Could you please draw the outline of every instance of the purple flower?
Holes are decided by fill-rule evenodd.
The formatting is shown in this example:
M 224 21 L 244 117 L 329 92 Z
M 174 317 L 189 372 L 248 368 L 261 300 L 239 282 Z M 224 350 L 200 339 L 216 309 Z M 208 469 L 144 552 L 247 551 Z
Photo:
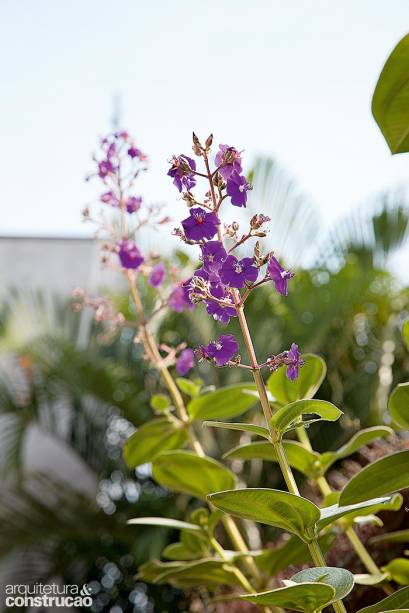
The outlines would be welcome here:
M 267 269 L 268 273 L 273 281 L 276 289 L 281 295 L 288 296 L 288 282 L 294 275 L 293 271 L 286 270 L 282 267 L 276 258 L 272 254 L 268 262 Z
M 226 287 L 219 283 L 210 283 L 210 294 L 219 300 L 231 303 L 231 306 L 224 305 L 214 300 L 209 299 L 205 301 L 208 314 L 212 315 L 214 319 L 224 325 L 228 324 L 230 320 L 230 317 L 237 317 L 237 311 Z
M 305 362 L 301 359 L 301 355 L 298 349 L 298 345 L 293 342 L 289 351 L 288 351 L 285 359 L 285 363 L 287 366 L 286 374 L 289 379 L 293 382 L 299 375 L 299 369 Z
M 163 263 L 159 262 L 156 266 L 154 266 L 148 279 L 149 284 L 153 287 L 157 287 L 161 285 L 165 277 L 166 273 L 165 267 Z
M 227 180 L 227 188 L 226 190 L 228 195 L 231 199 L 231 203 L 235 206 L 242 207 L 246 207 L 247 197 L 247 192 L 252 189 L 249 183 L 248 183 L 246 178 L 234 171 Z
M 211 272 L 215 272 L 219 271 L 223 263 L 227 256 L 226 251 L 221 242 L 217 241 L 209 241 L 201 246 L 203 266 L 206 271 Z
M 179 313 L 183 311 L 187 308 L 191 310 L 194 306 L 190 300 L 189 296 L 190 288 L 190 279 L 182 284 L 175 287 L 169 297 L 168 302 L 169 305 L 172 310 Z
M 129 147 L 127 152 L 130 157 L 132 158 L 136 158 L 136 157 L 140 158 L 142 157 L 142 153 L 139 149 L 132 145 L 133 146 Z
M 206 213 L 201 207 L 198 207 L 190 209 L 190 216 L 182 221 L 182 226 L 186 236 L 189 240 L 198 241 L 205 239 L 212 239 L 217 232 L 217 228 L 220 222 L 216 214 L 213 212 Z
M 217 341 L 213 341 L 208 344 L 204 349 L 207 357 L 214 359 L 217 366 L 223 366 L 228 363 L 233 356 L 238 352 L 239 346 L 237 342 L 232 335 L 221 335 Z
M 194 351 L 189 348 L 183 350 L 180 354 L 176 362 L 176 368 L 179 374 L 183 376 L 187 374 L 194 366 Z
M 226 145 L 219 144 L 219 150 L 215 157 L 215 162 L 218 168 L 219 173 L 226 181 L 230 177 L 233 172 L 239 173 L 242 171 L 241 162 L 241 156 L 239 152 L 233 147 Z
M 114 171 L 114 167 L 111 161 L 110 160 L 106 160 L 104 161 L 100 161 L 98 164 L 98 174 L 100 178 L 105 178 L 106 176 Z
M 124 268 L 137 270 L 136 269 L 143 263 L 144 259 L 134 241 L 130 239 L 126 240 L 122 240 L 119 244 L 119 249 L 118 253 L 121 263 Z
M 112 190 L 107 192 L 106 192 L 100 196 L 100 199 L 102 203 L 108 204 L 115 207 L 119 205 L 119 203 L 118 199 Z
M 253 258 L 245 258 L 238 260 L 235 256 L 229 255 L 224 262 L 220 270 L 220 277 L 223 284 L 239 289 L 243 287 L 247 283 L 253 283 L 256 281 L 258 274 L 258 269 L 254 266 L 254 262 Z
M 127 198 L 125 205 L 126 205 L 126 209 L 128 213 L 133 213 L 138 211 L 141 207 L 142 201 L 142 197 L 131 196 Z
M 196 169 L 196 164 L 194 160 L 184 154 L 179 156 L 173 156 L 172 161 L 172 165 L 167 175 L 174 179 L 173 183 L 178 189 L 180 193 L 184 188 L 189 191 L 196 185 L 196 181 L 194 173 Z
M 277 355 L 274 355 L 267 359 L 267 363 L 271 371 L 274 372 L 282 366 L 286 366 L 286 375 L 292 382 L 299 376 L 299 368 L 303 366 L 304 362 L 301 357 L 297 344 L 292 343 L 290 350 L 281 353 Z

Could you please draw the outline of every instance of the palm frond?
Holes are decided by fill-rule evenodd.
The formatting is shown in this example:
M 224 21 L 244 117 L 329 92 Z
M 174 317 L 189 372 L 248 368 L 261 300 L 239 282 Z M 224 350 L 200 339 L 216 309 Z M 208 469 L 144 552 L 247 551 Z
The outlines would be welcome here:
M 250 173 L 254 189 L 249 194 L 249 208 L 253 213 L 260 212 L 270 217 L 272 221 L 269 225 L 270 230 L 265 243 L 288 263 L 294 266 L 299 266 L 301 260 L 306 257 L 317 235 L 319 228 L 319 217 L 317 211 L 310 198 L 304 194 L 294 179 L 290 178 L 274 159 L 267 157 L 257 157 Z
M 336 224 L 326 240 L 318 247 L 316 259 L 317 266 L 327 265 L 331 268 L 340 268 L 348 254 L 353 254 L 368 268 L 375 266 L 381 268 L 387 266 L 390 256 L 407 243 L 409 236 L 409 200 L 407 194 L 403 191 L 392 191 L 383 193 L 357 208 L 342 221 Z

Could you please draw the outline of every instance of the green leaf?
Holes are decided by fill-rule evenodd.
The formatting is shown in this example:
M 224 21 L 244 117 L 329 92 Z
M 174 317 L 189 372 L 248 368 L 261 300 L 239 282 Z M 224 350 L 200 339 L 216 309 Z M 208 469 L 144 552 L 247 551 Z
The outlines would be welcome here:
M 403 324 L 402 329 L 402 336 L 406 347 L 409 351 L 409 319 L 406 319 Z
M 172 490 L 205 499 L 209 493 L 223 489 L 230 489 L 235 487 L 236 481 L 235 475 L 227 468 L 212 458 L 204 457 L 198 457 L 194 453 L 186 451 L 170 451 L 162 454 L 154 460 L 152 467 L 153 477 L 159 484 Z
M 258 400 L 254 396 L 243 393 L 246 390 L 255 390 L 255 385 L 249 383 L 245 384 L 239 384 L 221 388 L 216 391 L 199 396 L 195 398 L 189 403 L 187 408 L 190 416 L 194 419 L 208 420 L 230 418 L 238 415 L 250 409 Z
M 379 438 L 384 438 L 393 433 L 392 429 L 386 426 L 374 426 L 357 432 L 350 440 L 337 450 L 332 452 L 326 452 L 320 455 L 320 459 L 324 473 L 334 462 L 351 455 L 362 447 Z
M 155 580 L 156 584 L 169 583 L 177 587 L 182 588 L 196 587 L 199 585 L 211 586 L 222 585 L 242 585 L 236 575 L 225 561 L 214 559 L 207 559 L 183 564 L 178 568 L 173 567 L 166 570 L 157 576 Z
M 409 65 L 409 34 L 401 39 L 388 58 L 379 77 L 372 100 L 372 113 L 393 155 L 409 151 L 409 83 L 408 79 Z
M 202 556 L 201 555 L 200 552 L 193 551 L 187 548 L 181 543 L 172 543 L 166 547 L 162 552 L 162 556 L 168 559 L 172 560 L 187 561 L 194 560 Z
M 354 578 L 352 573 L 342 568 L 332 567 L 315 567 L 302 570 L 291 577 L 291 581 L 298 583 L 309 582 L 316 582 L 325 584 L 330 586 L 334 589 L 335 593 L 331 602 L 335 602 L 344 598 L 353 588 L 354 582 Z
M 187 395 L 192 397 L 196 397 L 200 393 L 201 385 L 195 382 L 185 378 L 179 377 L 181 378 L 176 378 L 176 382 L 180 390 Z
M 221 422 L 217 421 L 204 421 L 203 424 L 204 427 L 210 427 L 227 429 L 236 430 L 247 432 L 261 436 L 265 438 L 269 438 L 269 433 L 268 429 L 257 425 L 244 423 Z
M 313 451 L 308 450 L 301 444 L 295 441 L 284 441 L 283 444 L 289 464 L 293 468 L 307 476 L 313 478 L 320 473 L 320 455 Z M 258 441 L 237 446 L 224 454 L 223 458 L 231 459 L 240 459 L 245 460 L 260 459 L 268 461 L 279 462 L 273 445 L 270 442 Z
M 308 529 L 313 527 L 319 519 L 320 513 L 318 507 L 308 500 L 302 497 L 278 490 L 257 488 L 248 488 L 214 493 L 208 496 L 208 500 L 216 507 L 227 513 L 246 519 L 275 526 L 295 534 L 305 541 L 309 538 L 307 534 Z
M 335 594 L 335 590 L 331 586 L 321 583 L 303 583 L 260 593 L 241 596 L 242 599 L 260 606 L 275 606 L 308 613 L 315 613 L 321 610 L 331 602 Z
M 128 438 L 125 444 L 123 452 L 124 459 L 126 463 L 130 468 L 134 468 L 139 465 L 153 461 L 160 454 L 164 451 L 183 447 L 187 439 L 187 434 L 185 429 L 183 423 L 172 418 L 162 417 L 150 421 L 139 427 L 137 431 Z
M 395 592 L 391 595 L 375 604 L 364 608 L 359 610 L 357 613 L 383 613 L 389 612 L 393 610 L 402 610 L 395 607 L 401 608 L 409 605 L 409 586 L 401 589 Z
M 409 450 L 405 450 L 384 457 L 368 465 L 352 478 L 343 489 L 340 496 L 340 504 L 345 505 L 352 504 L 363 501 L 369 498 L 384 496 L 402 489 L 409 487 Z
M 298 400 L 282 407 L 273 415 L 271 422 L 278 432 L 282 435 L 289 429 L 296 426 L 295 420 L 306 414 L 314 414 L 319 415 L 321 419 L 329 421 L 336 421 L 343 413 L 334 405 L 328 401 L 318 400 Z
M 388 402 L 388 410 L 394 422 L 402 429 L 409 429 L 409 382 L 405 383 L 401 383 L 395 387 L 390 396 Z
M 392 560 L 386 565 L 382 567 L 382 571 L 386 572 L 390 579 L 403 586 L 409 585 L 409 559 L 405 558 L 396 558 Z
M 320 518 L 317 524 L 319 530 L 342 517 L 348 516 L 365 515 L 374 512 L 374 508 L 378 510 L 379 508 L 382 509 L 382 505 L 392 501 L 392 497 L 385 497 L 381 498 L 376 498 L 359 502 L 359 503 L 343 506 L 336 504 L 326 507 L 320 508 Z
M 285 373 L 285 369 L 280 369 L 270 375 L 267 384 L 269 390 L 274 398 L 282 405 L 291 403 L 297 400 L 313 398 L 320 386 L 326 374 L 326 366 L 325 362 L 320 356 L 312 354 L 303 354 L 303 358 L 305 362 L 303 366 L 300 370 L 299 376 L 295 381 L 291 382 L 287 377 Z
M 370 539 L 371 544 L 372 543 L 397 542 L 409 542 L 409 529 L 403 529 L 405 530 L 394 531 L 396 532 L 387 533 L 375 536 Z
M 150 403 L 151 407 L 156 411 L 161 412 L 166 411 L 171 405 L 170 398 L 164 394 L 157 394 L 152 396 Z
M 152 526 L 163 527 L 180 530 L 185 530 L 190 531 L 196 533 L 202 533 L 201 527 L 195 524 L 174 519 L 158 517 L 142 517 L 140 518 L 134 518 L 127 521 L 128 524 L 135 525 L 145 525 Z

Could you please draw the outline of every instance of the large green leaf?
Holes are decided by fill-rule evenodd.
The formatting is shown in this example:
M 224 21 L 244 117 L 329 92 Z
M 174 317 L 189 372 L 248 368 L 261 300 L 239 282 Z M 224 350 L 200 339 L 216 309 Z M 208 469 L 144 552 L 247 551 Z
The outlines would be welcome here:
M 340 496 L 340 505 L 346 505 L 357 503 L 368 499 L 387 495 L 402 489 L 409 487 L 409 450 L 404 450 L 384 457 L 368 465 L 352 478 L 343 489 Z
M 319 463 L 320 455 L 313 451 L 308 450 L 301 444 L 295 441 L 284 441 L 283 444 L 289 464 L 293 468 L 305 475 L 312 478 L 319 474 L 320 470 L 320 465 Z M 240 459 L 245 460 L 260 459 L 268 461 L 279 462 L 273 445 L 270 442 L 259 441 L 237 446 L 222 456 L 228 459 Z
M 228 422 L 210 421 L 206 421 L 202 423 L 204 427 L 209 427 L 227 429 L 236 430 L 246 432 L 260 436 L 265 438 L 269 438 L 269 432 L 267 428 L 260 426 L 252 424 L 242 423 Z
M 299 377 L 293 382 L 289 380 L 285 373 L 285 369 L 280 369 L 270 375 L 267 384 L 269 390 L 276 401 L 283 405 L 291 403 L 297 400 L 313 398 L 320 386 L 326 374 L 326 365 L 324 361 L 320 356 L 312 354 L 303 354 L 303 358 L 305 362 L 303 366 L 300 370 Z
M 130 468 L 134 468 L 139 465 L 151 461 L 164 451 L 183 447 L 187 439 L 187 434 L 185 429 L 183 423 L 173 418 L 162 417 L 152 420 L 144 424 L 133 434 L 127 440 L 124 447 L 123 454 L 125 461 Z
M 190 531 L 196 533 L 201 533 L 202 531 L 199 525 L 191 523 L 174 519 L 158 517 L 142 517 L 140 518 L 134 518 L 127 521 L 128 524 L 135 525 L 145 525 L 150 526 L 165 527 L 173 529 Z
M 405 429 L 409 429 L 409 382 L 405 383 L 402 383 L 395 387 L 389 398 L 388 405 L 388 409 L 394 422 L 401 428 Z
M 191 452 L 185 451 L 170 451 L 162 454 L 154 460 L 152 467 L 153 476 L 158 483 L 163 486 L 175 491 L 189 494 L 204 499 L 209 493 L 223 489 L 230 489 L 235 487 L 236 479 L 234 474 L 227 468 L 215 460 L 207 457 L 200 457 Z
M 332 452 L 326 452 L 320 455 L 320 459 L 324 472 L 336 461 L 345 458 L 354 453 L 362 447 L 379 438 L 384 438 L 393 433 L 392 429 L 386 426 L 376 426 L 370 428 L 364 429 L 356 433 L 350 440 L 337 450 Z
M 321 400 L 310 400 L 306 399 L 296 401 L 282 407 L 274 413 L 271 422 L 280 435 L 284 434 L 287 430 L 296 425 L 296 420 L 304 415 L 309 414 L 319 415 L 320 419 L 331 421 L 336 421 L 342 415 L 342 411 L 330 402 Z
M 238 415 L 246 411 L 250 408 L 257 402 L 257 398 L 252 395 L 243 393 L 246 390 L 256 390 L 255 385 L 250 383 L 233 385 L 219 389 L 216 391 L 193 398 L 189 403 L 187 408 L 190 416 L 194 419 L 206 420 L 230 418 Z
M 242 585 L 237 576 L 224 560 L 208 559 L 185 563 L 178 568 L 169 568 L 156 577 L 155 583 L 169 583 L 177 587 L 182 588 L 196 587 L 199 585 L 211 586 L 222 585 Z
M 386 572 L 389 578 L 399 584 L 404 586 L 409 585 L 409 559 L 405 558 L 396 558 L 392 560 L 386 565 L 382 567 L 382 571 Z
M 392 501 L 392 497 L 383 497 L 381 498 L 376 498 L 363 501 L 353 504 L 343 506 L 336 504 L 326 507 L 320 508 L 320 519 L 317 524 L 318 529 L 321 529 L 326 526 L 343 517 L 362 515 L 367 515 L 373 513 L 378 510 L 382 509 L 382 505 L 386 505 Z
M 307 613 L 315 613 L 321 610 L 333 600 L 335 593 L 334 588 L 323 583 L 303 583 L 255 594 L 250 594 L 241 596 L 242 599 L 260 606 L 275 606 Z
M 320 512 L 317 506 L 305 498 L 278 490 L 258 488 L 248 488 L 214 493 L 208 496 L 209 501 L 215 506 L 225 512 L 246 519 L 275 526 L 292 533 L 307 541 L 309 537 L 307 531 L 314 526 L 319 519 Z
M 335 592 L 332 602 L 333 602 L 343 599 L 353 588 L 354 582 L 354 578 L 352 573 L 342 568 L 332 567 L 313 567 L 301 571 L 292 576 L 290 580 L 297 583 L 312 582 L 317 582 L 329 585 L 334 588 Z
M 388 58 L 379 77 L 372 100 L 372 113 L 393 155 L 409 151 L 409 82 L 408 78 L 409 68 L 409 35 L 405 35 L 397 45 Z
M 409 586 L 401 589 L 395 592 L 386 598 L 380 601 L 373 605 L 361 609 L 356 613 L 379 613 L 386 612 L 394 610 L 405 610 L 401 608 L 409 606 Z

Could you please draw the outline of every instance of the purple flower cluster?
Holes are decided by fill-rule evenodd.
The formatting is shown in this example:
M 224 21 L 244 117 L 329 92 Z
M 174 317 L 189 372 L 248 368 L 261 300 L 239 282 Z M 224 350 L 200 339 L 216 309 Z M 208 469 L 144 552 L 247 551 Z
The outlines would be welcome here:
M 207 346 L 201 346 L 197 349 L 197 353 L 199 360 L 213 360 L 218 367 L 226 365 L 231 359 L 238 352 L 239 346 L 233 335 L 221 335 L 217 341 L 211 341 Z
M 174 233 L 187 243 L 195 243 L 200 247 L 202 265 L 189 280 L 174 289 L 169 299 L 169 304 L 173 310 L 180 312 L 186 308 L 192 308 L 195 303 L 203 302 L 208 313 L 221 324 L 228 324 L 231 317 L 235 317 L 254 287 L 267 282 L 272 282 L 277 292 L 284 296 L 288 296 L 288 283 L 294 275 L 292 271 L 286 270 L 273 254 L 263 255 L 257 242 L 253 257 L 238 257 L 231 252 L 252 237 L 263 237 L 267 233 L 261 226 L 270 219 L 262 214 L 252 216 L 248 233 L 240 236 L 238 232 L 239 225 L 236 221 L 222 229 L 219 214 L 220 207 L 227 196 L 233 206 L 245 207 L 247 203 L 247 194 L 251 187 L 242 172 L 241 152 L 232 146 L 221 144 L 215 156 L 216 169 L 212 172 L 209 168 L 208 156 L 212 141 L 211 135 L 203 146 L 194 134 L 193 150 L 197 156 L 204 158 L 205 173 L 196 172 L 196 162 L 185 155 L 174 156 L 168 173 L 190 208 L 189 214 L 181 223 L 184 232 L 177 228 Z M 238 350 L 238 344 L 232 335 L 223 335 L 219 339 L 199 348 L 198 352 L 199 358 L 214 361 L 218 367 L 229 363 Z M 292 343 L 291 349 L 270 358 L 264 365 L 274 370 L 285 364 L 288 378 L 294 381 L 303 363 L 296 344 Z M 189 191 L 196 185 L 197 176 L 206 177 L 210 187 L 201 202 Z M 223 243 L 223 234 L 235 242 L 228 251 Z M 260 269 L 266 265 L 264 277 L 258 282 Z
M 234 256 L 228 255 L 221 267 L 220 274 L 221 281 L 225 284 L 233 288 L 240 289 L 244 287 L 247 283 L 251 284 L 255 282 L 258 276 L 258 269 L 254 266 L 254 262 L 253 258 L 244 258 L 239 260 Z
M 118 253 L 121 264 L 123 268 L 135 270 L 139 268 L 144 261 L 144 259 L 141 253 L 133 240 L 127 239 L 120 242 L 118 246 Z
M 158 264 L 154 266 L 152 270 L 148 279 L 148 283 L 153 287 L 159 287 L 163 282 L 165 278 L 166 274 L 166 270 L 163 262 L 159 262 Z
M 211 212 L 207 213 L 204 209 L 198 207 L 190 209 L 189 216 L 181 222 L 186 238 L 193 241 L 200 241 L 204 239 L 212 239 L 217 232 L 220 222 L 215 212 Z
M 245 176 L 241 175 L 242 170 L 241 161 L 241 154 L 236 148 L 220 144 L 218 152 L 215 157 L 215 162 L 218 168 L 218 172 L 226 182 L 226 187 L 227 195 L 230 197 L 232 205 L 240 207 L 245 207 L 247 202 L 247 193 L 251 188 Z
M 298 344 L 292 343 L 290 350 L 281 353 L 275 356 L 272 356 L 266 361 L 270 371 L 274 372 L 282 366 L 286 366 L 286 374 L 289 380 L 293 381 L 299 376 L 299 368 L 303 366 L 304 362 L 299 351 Z
M 176 362 L 176 371 L 183 376 L 187 374 L 194 366 L 195 360 L 194 351 L 189 348 L 182 350 Z
M 180 313 L 187 309 L 191 310 L 194 306 L 189 297 L 190 289 L 190 279 L 182 284 L 176 286 L 172 291 L 168 299 L 168 304 L 171 309 L 176 312 Z
M 288 296 L 288 281 L 295 276 L 292 271 L 286 270 L 282 267 L 276 258 L 271 254 L 267 267 L 268 274 L 273 281 L 276 289 L 281 295 Z
M 190 191 L 196 184 L 195 174 L 196 168 L 196 162 L 191 158 L 185 155 L 178 156 L 173 156 L 172 161 L 172 165 L 167 175 L 174 179 L 173 183 L 181 193 L 184 189 Z

